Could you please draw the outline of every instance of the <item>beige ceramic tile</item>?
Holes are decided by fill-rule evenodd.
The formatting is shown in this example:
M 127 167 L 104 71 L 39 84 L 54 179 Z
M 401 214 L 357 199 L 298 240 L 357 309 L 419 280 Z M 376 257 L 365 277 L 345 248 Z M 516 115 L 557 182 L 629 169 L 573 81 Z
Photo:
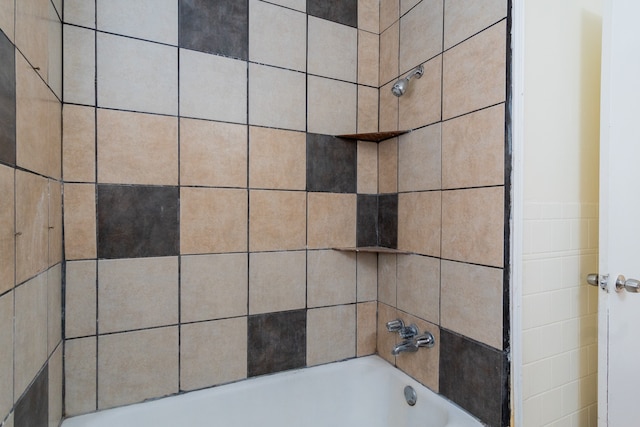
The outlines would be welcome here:
M 463 0 L 447 0 L 445 5 L 444 28 L 444 48 L 447 49 L 489 26 L 497 22 L 507 16 L 507 0 L 494 0 L 479 2 L 470 2 Z
M 415 323 L 421 334 L 428 331 L 432 334 L 435 340 L 435 345 L 431 348 L 421 348 L 418 352 L 412 353 L 404 353 L 396 357 L 397 367 L 411 376 L 427 387 L 436 392 L 439 390 L 439 371 L 440 339 L 440 332 L 438 326 L 409 315 L 403 314 L 403 320 L 408 324 Z
M 398 220 L 398 248 L 423 255 L 440 256 L 441 214 L 441 195 L 439 191 L 434 192 L 404 193 L 399 195 Z
M 48 158 L 47 175 L 57 180 L 62 179 L 62 104 L 49 90 L 47 93 L 47 130 L 46 151 Z
M 440 315 L 440 259 L 415 255 L 398 256 L 397 275 L 397 308 L 412 315 L 434 323 L 439 323 Z
M 250 143 L 249 148 L 249 187 L 254 188 L 301 190 L 306 189 L 306 138 L 304 133 L 289 131 L 256 127 L 249 127 L 249 134 Z
M 393 356 L 391 352 L 395 345 L 396 345 L 398 334 L 387 331 L 386 327 L 386 323 L 398 318 L 398 313 L 395 307 L 390 306 L 378 301 L 377 337 L 377 354 L 384 359 L 393 364 L 395 364 L 395 356 Z
M 378 144 L 373 142 L 358 141 L 357 150 L 357 190 L 358 194 L 378 194 Z
M 369 302 L 357 304 L 357 342 L 356 355 L 359 357 L 376 353 L 377 306 L 377 301 L 371 301 Z
M 355 133 L 357 128 L 357 85 L 345 82 L 313 76 L 309 76 L 307 90 L 307 132 L 331 135 L 348 134 Z
M 13 377 L 14 355 L 14 292 L 10 292 L 0 297 L 0 417 L 4 417 L 10 411 L 13 406 Z
M 392 138 L 379 143 L 378 148 L 378 164 L 379 172 L 378 183 L 379 193 L 383 194 L 388 193 L 396 193 L 398 190 L 398 138 Z
M 250 194 L 249 206 L 250 210 L 249 223 L 249 251 L 284 250 L 304 249 L 306 242 L 306 192 L 296 192 L 253 190 Z
M 305 74 L 293 71 L 250 63 L 249 68 L 249 116 L 249 124 L 254 125 L 271 127 L 294 130 L 304 131 L 306 122 L 305 109 Z
M 245 125 L 229 124 L 225 123 L 190 119 L 180 119 L 180 185 L 214 186 L 219 187 L 247 187 L 247 129 Z
M 399 22 L 397 22 L 380 34 L 380 63 L 379 80 L 380 84 L 385 84 L 396 79 L 399 74 L 399 50 L 400 42 L 399 27 Z
M 307 307 L 314 307 L 352 303 L 356 301 L 356 273 L 357 269 L 355 253 L 329 250 L 322 251 L 309 251 L 307 257 Z
M 352 304 L 332 307 L 327 307 L 308 310 L 307 317 L 307 365 L 311 366 L 341 360 L 355 356 L 356 344 L 356 306 Z
M 442 257 L 447 259 L 456 260 L 497 267 L 502 267 L 503 263 L 504 229 L 504 191 L 503 187 L 486 188 L 451 191 L 442 192 Z
M 408 13 L 401 18 L 400 23 L 400 54 L 399 65 L 400 73 L 406 72 L 420 64 L 434 57 L 442 52 L 443 14 L 443 4 L 444 0 L 422 0 Z
M 419 129 L 399 137 L 398 152 L 398 190 L 402 192 L 411 191 L 433 190 L 441 188 L 441 125 L 439 123 Z
M 308 197 L 307 240 L 307 246 L 312 249 L 338 247 L 353 247 L 356 243 L 356 221 L 357 199 L 356 194 L 339 194 L 310 192 Z
M 48 363 L 48 385 L 49 397 L 48 401 L 49 413 L 49 427 L 56 427 L 60 425 L 63 417 L 63 349 L 61 344 L 52 355 Z
M 178 323 L 178 314 L 179 310 L 178 301 L 179 288 L 178 283 L 178 257 L 163 257 L 157 258 L 102 260 L 98 261 L 98 293 L 99 333 L 107 333 L 175 324 Z
M 65 182 L 95 182 L 95 112 L 94 108 L 65 104 L 63 108 L 63 170 Z
M 19 398 L 47 360 L 47 276 L 44 272 L 15 289 L 15 319 L 14 382 L 14 400 Z
M 504 184 L 504 176 L 505 160 L 504 156 L 505 142 L 505 124 L 504 105 L 497 106 L 447 121 L 442 124 L 442 174 L 443 188 L 463 188 Z
M 99 350 L 98 359 L 98 409 L 104 409 L 172 394 L 178 391 L 179 364 L 178 333 L 178 326 L 125 333 L 100 336 L 98 346 Z M 155 349 L 151 353 L 148 349 Z
M 498 349 L 502 349 L 503 343 L 503 270 L 494 268 L 449 261 L 443 261 L 441 275 L 442 279 L 441 302 L 441 325 L 446 328 Z
M 379 12 L 380 32 L 385 31 L 388 27 L 399 19 L 399 14 L 400 0 L 383 0 L 379 2 L 380 11 Z
M 36 175 L 18 170 L 16 176 L 16 283 L 20 283 L 36 274 L 45 270 L 47 266 L 48 256 L 48 183 L 46 179 Z
M 47 322 L 48 326 L 48 355 L 51 355 L 54 350 L 59 346 L 61 346 L 62 334 L 62 265 L 58 264 L 47 271 L 47 294 L 48 318 Z
M 90 28 L 95 28 L 96 13 L 95 2 L 90 2 L 83 0 L 64 0 L 64 13 L 63 20 L 65 23 L 69 23 Z
M 393 80 L 386 85 L 380 88 L 379 93 L 379 127 L 380 131 L 389 131 L 398 130 L 399 119 L 398 115 L 399 111 L 399 99 L 390 92 L 395 81 Z
M 65 102 L 89 105 L 95 105 L 95 31 L 64 24 L 63 29 L 63 97 Z
M 358 0 L 358 28 L 375 34 L 379 34 L 380 20 L 380 4 L 379 0 Z
M 277 6 L 258 0 L 250 0 L 249 5 L 249 47 L 249 61 L 305 72 L 306 68 L 307 17 L 304 13 Z
M 14 40 L 15 16 L 15 1 L 11 0 L 4 0 L 0 2 L 0 28 L 8 38 L 12 41 Z
M 247 311 L 247 304 L 248 264 L 247 254 L 219 254 L 215 255 L 208 255 L 186 256 L 181 257 L 181 288 L 180 293 L 181 315 L 181 322 L 199 321 L 246 315 Z
M 247 378 L 247 317 L 236 318 L 182 325 L 180 339 L 180 390 L 193 390 Z
M 62 34 L 62 25 L 60 17 L 52 1 L 49 5 L 49 14 L 47 23 L 48 29 L 48 71 L 46 77 L 46 81 L 51 89 L 59 99 L 62 99 L 63 60 L 62 55 L 63 51 Z
M 506 93 L 506 25 L 504 21 L 486 30 L 448 51 L 444 54 L 443 73 L 443 120 L 505 101 Z
M 408 12 L 415 6 L 423 0 L 400 0 L 400 16 L 403 16 Z
M 66 184 L 64 188 L 64 203 L 65 209 L 64 216 L 65 238 L 65 258 L 68 260 L 96 258 L 96 216 L 95 185 L 89 184 Z
M 181 254 L 239 252 L 247 250 L 248 204 L 247 190 L 196 188 L 181 188 L 180 238 Z
M 359 85 L 358 88 L 358 96 L 357 129 L 359 133 L 378 132 L 378 123 L 379 105 L 378 101 L 379 91 L 377 88 L 372 88 Z
M 50 2 L 46 0 L 31 0 L 29 1 L 16 1 L 15 12 L 15 42 L 17 47 L 33 66 L 40 69 L 36 71 L 46 80 L 48 73 L 48 64 L 49 60 L 48 43 L 49 26 L 48 23 Z
M 378 289 L 378 300 L 388 305 L 396 307 L 397 303 L 397 255 L 380 253 L 378 256 L 378 267 L 377 271 Z
M 249 274 L 249 314 L 258 314 L 306 308 L 306 251 L 289 251 L 284 252 L 250 253 Z
M 399 128 L 404 130 L 407 129 L 415 129 L 419 127 L 439 121 L 441 117 L 441 91 L 442 57 L 439 56 L 423 64 L 424 70 L 423 76 L 419 79 L 412 79 L 407 90 L 404 95 L 399 98 Z
M 173 47 L 99 32 L 97 36 L 97 103 L 99 107 L 172 115 L 176 115 L 178 111 L 178 49 Z M 186 76 L 182 75 L 183 68 L 181 68 L 181 82 Z
M 75 339 L 65 341 L 65 413 L 70 416 L 86 413 L 96 410 L 96 339 L 94 336 L 89 338 Z
M 357 301 L 359 302 L 372 301 L 377 299 L 377 287 L 378 283 L 377 274 L 378 265 L 377 261 L 378 259 L 377 254 L 361 252 L 357 254 Z
M 176 118 L 147 114 L 98 109 L 97 120 L 97 154 L 98 182 L 105 183 L 167 185 L 178 185 L 178 122 Z
M 65 338 L 72 338 L 96 334 L 96 301 L 97 285 L 96 278 L 97 270 L 96 261 L 67 261 L 66 265 L 65 296 Z
M 52 167 L 50 163 L 53 146 L 48 146 L 57 142 L 50 137 L 50 118 L 49 102 L 57 102 L 45 84 L 21 55 L 17 53 L 16 58 L 16 161 L 17 165 L 43 175 L 51 175 Z
M 48 266 L 52 266 L 62 261 L 63 256 L 62 221 L 62 185 L 60 182 L 49 180 L 49 206 L 48 210 L 49 214 L 48 225 L 48 239 L 49 243 L 48 256 Z
M 15 216 L 14 207 L 15 181 L 14 177 L 15 173 L 13 169 L 0 164 L 0 199 L 4 201 L 0 205 L 0 295 L 14 286 L 15 261 Z
M 97 0 L 96 5 L 97 26 L 99 30 L 174 45 L 178 45 L 178 4 L 172 0 L 138 0 L 134 2 L 127 0 Z
M 324 19 L 308 16 L 308 43 L 307 64 L 308 72 L 315 75 L 356 83 L 358 74 L 358 33 L 357 29 Z M 370 57 L 369 62 L 373 62 Z

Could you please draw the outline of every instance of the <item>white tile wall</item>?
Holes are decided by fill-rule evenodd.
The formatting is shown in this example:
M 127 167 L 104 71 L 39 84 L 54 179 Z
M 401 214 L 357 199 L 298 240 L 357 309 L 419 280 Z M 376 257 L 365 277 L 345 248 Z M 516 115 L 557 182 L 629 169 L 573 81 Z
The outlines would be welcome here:
M 523 332 L 523 375 L 524 423 L 525 427 L 546 426 L 596 426 L 597 375 L 597 289 L 584 283 L 585 274 L 597 270 L 598 226 L 597 203 L 525 203 L 522 312 Z
M 178 48 L 102 33 L 97 34 L 97 74 L 98 106 L 102 107 L 171 115 L 177 115 L 178 95 Z
M 174 45 L 178 45 L 178 3 L 174 0 L 139 0 L 135 1 L 125 0 L 98 0 L 96 14 L 98 30 Z M 84 3 L 94 3 L 85 1 Z

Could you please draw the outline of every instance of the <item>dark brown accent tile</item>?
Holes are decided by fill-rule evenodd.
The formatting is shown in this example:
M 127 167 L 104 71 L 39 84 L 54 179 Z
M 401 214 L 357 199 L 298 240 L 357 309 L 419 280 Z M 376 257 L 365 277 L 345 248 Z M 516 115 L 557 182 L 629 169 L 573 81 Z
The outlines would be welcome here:
M 357 197 L 357 247 L 378 246 L 378 196 L 374 195 L 365 195 L 359 194 Z
M 306 332 L 307 316 L 306 309 L 286 312 L 272 313 L 250 316 L 248 320 L 248 377 L 303 367 L 306 365 Z
M 398 236 L 398 194 L 379 195 L 378 206 L 378 245 L 381 246 L 391 248 L 397 248 Z
M 508 364 L 505 353 L 499 351 L 443 329 L 441 329 L 440 338 L 440 366 L 439 389 L 440 393 L 471 413 L 489 426 L 500 426 L 509 424 L 509 409 Z
M 119 186 L 116 185 L 98 185 L 98 258 L 128 258 L 178 255 L 179 247 L 179 230 L 178 226 L 179 206 L 179 191 L 177 187 Z
M 307 13 L 313 16 L 353 27 L 357 27 L 358 21 L 358 0 L 307 0 Z
M 24 394 L 18 401 L 15 408 L 15 416 L 14 423 L 15 427 L 48 427 L 49 395 L 48 387 L 49 383 L 48 365 L 45 365 L 44 369 L 40 372 L 34 381 Z
M 307 191 L 343 193 L 356 193 L 357 163 L 357 144 L 351 141 L 342 140 L 329 135 L 313 134 L 307 134 Z
M 16 85 L 15 62 L 15 49 L 12 43 L 0 31 L 0 162 L 14 166 L 16 163 Z
M 183 48 L 245 60 L 248 59 L 248 0 L 220 0 L 216 1 L 202 0 L 180 0 L 179 7 L 179 46 Z

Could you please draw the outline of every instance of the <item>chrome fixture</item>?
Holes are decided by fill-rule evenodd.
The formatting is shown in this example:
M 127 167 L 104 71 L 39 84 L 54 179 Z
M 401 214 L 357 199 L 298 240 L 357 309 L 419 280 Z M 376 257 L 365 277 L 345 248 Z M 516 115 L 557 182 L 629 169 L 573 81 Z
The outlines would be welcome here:
M 387 323 L 386 325 L 388 332 L 398 332 L 402 339 L 408 339 L 412 338 L 418 334 L 418 330 L 417 325 L 413 324 L 409 326 L 405 326 L 403 321 L 400 319 L 396 319 Z
M 416 352 L 420 347 L 432 348 L 435 344 L 435 339 L 432 334 L 428 332 L 418 335 L 419 334 L 417 326 L 413 324 L 406 326 L 401 319 L 396 319 L 386 323 L 386 327 L 389 332 L 398 332 L 403 341 L 392 349 L 391 353 L 395 356 L 404 352 Z
M 407 76 L 403 78 L 398 80 L 393 86 L 391 90 L 393 94 L 397 97 L 401 96 L 406 92 L 408 85 L 410 79 L 414 77 L 420 79 L 424 72 L 424 69 L 422 65 L 420 65 L 410 72 Z
M 417 400 L 417 394 L 414 388 L 408 385 L 404 387 L 404 393 L 405 399 L 408 405 L 413 406 L 416 404 Z
M 392 355 L 396 356 L 404 352 L 416 352 L 419 348 L 423 347 L 430 348 L 435 345 L 435 340 L 432 334 L 426 331 L 424 334 L 414 337 L 410 339 L 406 339 L 401 343 L 395 346 L 391 351 Z

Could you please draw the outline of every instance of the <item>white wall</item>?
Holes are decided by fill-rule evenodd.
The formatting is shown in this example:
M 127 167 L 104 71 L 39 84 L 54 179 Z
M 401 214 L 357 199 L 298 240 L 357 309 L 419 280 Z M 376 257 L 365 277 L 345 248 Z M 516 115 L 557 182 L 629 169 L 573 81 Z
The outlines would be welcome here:
M 597 314 L 597 289 L 584 285 L 585 274 L 597 271 L 599 102 L 601 29 L 601 0 L 522 0 L 519 4 L 524 13 L 523 178 L 523 193 L 522 299 L 522 372 L 523 426 L 596 426 Z

